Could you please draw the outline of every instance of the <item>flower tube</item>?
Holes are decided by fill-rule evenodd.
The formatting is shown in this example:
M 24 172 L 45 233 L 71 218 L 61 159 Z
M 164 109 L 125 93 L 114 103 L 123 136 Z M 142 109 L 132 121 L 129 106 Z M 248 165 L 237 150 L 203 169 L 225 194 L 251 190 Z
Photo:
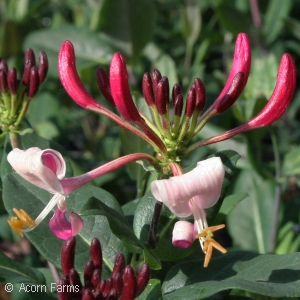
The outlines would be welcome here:
M 197 163 L 197 167 L 188 173 L 168 179 L 154 181 L 151 185 L 151 191 L 156 200 L 162 202 L 170 209 L 172 213 L 179 217 L 187 217 L 193 214 L 194 216 L 196 236 L 191 232 L 195 229 L 183 222 L 176 224 L 173 234 L 173 244 L 176 246 L 185 247 L 191 244 L 192 241 L 189 235 L 193 234 L 194 238 L 199 238 L 200 244 L 203 250 L 206 254 L 204 265 L 206 268 L 211 258 L 212 246 L 223 252 L 227 251 L 217 243 L 213 238 L 213 231 L 223 228 L 226 225 L 208 227 L 205 209 L 213 206 L 218 200 L 220 196 L 225 172 L 221 159 L 217 156 Z

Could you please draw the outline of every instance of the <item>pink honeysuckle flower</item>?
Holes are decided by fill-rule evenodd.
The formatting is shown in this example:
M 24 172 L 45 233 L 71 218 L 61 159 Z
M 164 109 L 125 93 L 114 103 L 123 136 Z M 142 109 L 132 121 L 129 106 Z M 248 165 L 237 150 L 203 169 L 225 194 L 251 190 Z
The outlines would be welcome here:
M 115 170 L 131 162 L 142 159 L 148 160 L 153 164 L 154 158 L 147 154 L 141 153 L 131 154 L 117 159 L 82 175 L 65 179 L 66 165 L 61 153 L 51 149 L 42 150 L 36 147 L 25 150 L 14 149 L 8 154 L 7 159 L 17 173 L 26 180 L 36 186 L 46 190 L 54 195 L 38 217 L 34 220 L 23 210 L 18 211 L 15 207 L 13 210 L 19 218 L 14 217 L 8 221 L 11 227 L 23 237 L 23 232 L 27 232 L 33 230 L 50 212 L 57 204 L 57 209 L 49 224 L 53 233 L 60 238 L 66 239 L 79 233 L 83 226 L 83 220 L 75 213 L 70 213 L 70 223 L 65 217 L 67 210 L 67 205 L 65 200 L 65 196 L 87 183 L 104 174 Z
M 192 214 L 194 215 L 196 234 L 193 238 L 198 237 L 202 248 L 206 255 L 204 266 L 207 266 L 211 257 L 212 246 L 223 252 L 227 251 L 217 243 L 212 237 L 212 232 L 225 226 L 223 225 L 208 227 L 205 209 L 213 206 L 218 200 L 220 196 L 225 172 L 221 159 L 217 156 L 197 163 L 197 167 L 185 174 L 167 179 L 154 181 L 151 185 L 151 191 L 156 200 L 164 203 L 173 213 L 179 217 L 187 217 Z M 173 235 L 173 241 L 175 241 L 175 246 L 186 246 L 192 242 L 190 237 L 195 229 L 185 223 L 179 223 Z M 185 237 L 182 233 L 183 229 L 187 231 Z

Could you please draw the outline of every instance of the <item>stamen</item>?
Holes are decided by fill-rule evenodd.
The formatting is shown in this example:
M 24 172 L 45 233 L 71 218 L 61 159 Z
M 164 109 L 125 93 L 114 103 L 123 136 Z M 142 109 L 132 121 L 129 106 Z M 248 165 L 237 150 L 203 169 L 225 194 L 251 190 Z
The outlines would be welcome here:
M 204 229 L 198 234 L 194 237 L 197 238 L 204 237 L 204 238 L 208 236 L 208 235 L 213 236 L 212 234 L 213 232 L 223 228 L 225 227 L 225 224 L 221 224 L 219 225 L 208 227 Z
M 218 250 L 223 253 L 226 253 L 227 251 L 226 249 L 221 246 L 218 242 L 211 238 L 211 239 L 208 240 L 208 241 L 212 246 Z
M 212 255 L 213 248 L 211 244 L 209 243 L 208 242 L 208 246 L 205 256 L 204 265 L 203 265 L 205 269 L 207 267 L 211 259 Z

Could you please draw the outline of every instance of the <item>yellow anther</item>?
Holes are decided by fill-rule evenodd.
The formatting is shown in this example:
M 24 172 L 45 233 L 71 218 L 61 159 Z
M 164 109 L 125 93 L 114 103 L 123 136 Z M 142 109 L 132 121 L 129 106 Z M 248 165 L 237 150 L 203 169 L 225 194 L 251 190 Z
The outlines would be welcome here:
M 219 224 L 221 225 L 211 226 L 206 228 L 202 230 L 202 232 L 196 235 L 196 238 L 204 237 L 204 238 L 208 236 L 209 234 L 209 236 L 213 236 L 213 232 L 221 229 L 225 227 L 225 224 Z
M 13 210 L 17 216 L 18 217 L 12 217 L 8 222 L 12 229 L 16 231 L 22 238 L 23 236 L 23 232 L 21 231 L 25 228 L 23 227 L 34 227 L 36 226 L 36 222 L 22 209 L 20 211 L 15 208 L 13 208 Z

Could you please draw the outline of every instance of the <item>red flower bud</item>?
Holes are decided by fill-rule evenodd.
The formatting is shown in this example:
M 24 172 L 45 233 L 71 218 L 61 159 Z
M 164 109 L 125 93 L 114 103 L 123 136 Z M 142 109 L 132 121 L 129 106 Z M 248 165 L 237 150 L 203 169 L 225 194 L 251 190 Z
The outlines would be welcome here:
M 93 262 L 95 268 L 99 268 L 101 272 L 102 268 L 102 250 L 101 245 L 98 239 L 97 238 L 93 238 L 93 239 L 91 242 L 90 251 L 90 255 Z
M 179 93 L 175 99 L 174 104 L 174 112 L 175 116 L 176 116 L 180 117 L 182 113 L 183 107 L 183 96 L 180 94 Z
M 179 84 L 175 84 L 173 87 L 172 91 L 172 95 L 173 103 L 175 103 L 175 100 L 178 95 L 181 94 L 181 89 Z
M 75 237 L 71 237 L 63 243 L 62 249 L 61 252 L 61 262 L 62 270 L 63 274 L 69 274 L 70 270 L 75 267 L 74 266 L 75 251 L 76 243 L 76 239 Z
M 148 264 L 146 263 L 144 263 L 140 269 L 138 274 L 137 277 L 137 289 L 135 297 L 137 297 L 143 292 L 149 281 L 150 277 L 150 268 Z
M 156 102 L 157 110 L 160 115 L 165 115 L 167 112 L 167 106 L 169 102 L 169 85 L 168 78 L 164 76 L 162 78 L 157 86 L 156 91 Z
M 31 68 L 30 73 L 29 86 L 28 93 L 27 93 L 30 98 L 32 98 L 37 92 L 39 88 L 40 83 L 39 80 L 39 76 L 37 68 L 34 66 L 32 67 Z
M 108 76 L 103 68 L 98 68 L 96 72 L 96 78 L 99 89 L 101 93 L 102 93 L 106 100 L 108 100 L 111 104 L 115 106 L 115 103 L 111 93 L 110 84 Z
M 0 70 L 0 92 L 2 93 L 6 93 L 8 90 L 8 84 L 7 77 L 7 73 L 2 70 Z
M 131 266 L 129 265 L 127 266 L 126 267 L 124 273 L 124 285 L 122 295 L 120 299 L 121 300 L 132 300 L 135 298 L 136 288 L 136 280 L 134 272 Z
M 116 274 L 120 274 L 122 276 L 124 271 L 125 265 L 125 258 L 123 254 L 124 253 L 120 253 L 116 256 L 115 261 L 115 262 L 112 274 L 111 276 L 114 276 Z
M 195 88 L 196 96 L 196 102 L 195 109 L 197 112 L 201 112 L 203 110 L 206 100 L 206 91 L 205 87 L 203 83 L 199 78 L 195 78 L 194 80 L 193 87 Z
M 17 80 L 17 72 L 15 68 L 11 68 L 13 69 L 10 69 L 7 75 L 8 85 L 8 86 L 10 90 L 11 94 L 15 95 L 17 92 L 18 81 Z
M 156 69 L 155 68 L 152 72 L 152 77 L 153 89 L 155 97 L 156 97 L 157 90 L 157 86 L 162 78 L 161 73 Z
M 48 63 L 47 54 L 46 56 L 45 52 L 41 51 L 39 54 L 39 62 L 38 71 L 40 84 L 44 82 L 46 76 L 48 71 Z
M 3 72 L 8 73 L 8 66 L 6 60 L 2 59 L 4 60 L 0 59 L 0 71 L 5 71 Z
M 187 98 L 186 101 L 187 101 L 186 103 L 185 116 L 187 117 L 191 117 L 194 111 L 196 102 L 196 96 L 194 87 L 191 87 L 188 92 Z
M 237 99 L 242 92 L 244 87 L 244 75 L 241 71 L 234 76 L 234 77 L 227 91 L 223 96 L 218 98 L 212 105 L 210 109 L 214 109 L 217 113 L 221 113 L 228 109 Z
M 147 103 L 148 106 L 152 106 L 155 105 L 155 97 L 154 97 L 152 81 L 150 76 L 149 73 L 145 73 L 142 80 L 142 86 L 143 94 Z
M 95 108 L 102 109 L 103 107 L 89 95 L 82 83 L 79 77 L 76 69 L 74 47 L 70 41 L 66 41 L 62 46 L 59 53 L 58 60 L 58 70 L 61 82 L 64 87 L 66 91 L 69 95 L 76 103 L 85 108 L 91 108 L 89 109 Z
M 82 288 L 82 284 L 80 278 L 80 277 L 77 271 L 73 268 L 74 269 L 71 269 L 69 273 L 69 277 L 70 285 L 77 286 L 80 291 Z
M 91 260 L 87 262 L 84 269 L 84 282 L 86 287 L 91 287 L 91 282 L 94 269 L 94 264 L 92 260 Z
M 89 288 L 85 288 L 84 290 L 83 288 L 82 299 L 83 300 L 94 300 L 94 297 L 91 289 Z
M 227 81 L 222 91 L 216 101 L 216 102 L 226 94 L 230 87 L 234 77 L 235 77 L 237 73 L 241 72 L 244 73 L 243 83 L 242 86 L 242 91 L 245 86 L 247 82 L 250 70 L 251 62 L 251 50 L 249 40 L 246 34 L 244 33 L 240 33 L 237 38 L 236 42 L 233 62 L 229 76 Z
M 24 85 L 28 85 L 30 80 L 31 67 L 35 66 L 35 56 L 33 50 L 29 48 L 30 49 L 27 49 L 25 54 L 24 61 L 24 68 L 22 81 Z
M 133 101 L 130 91 L 128 81 L 128 75 L 126 67 L 125 60 L 120 53 L 114 53 L 110 66 L 110 83 L 112 95 L 116 106 L 119 111 L 124 118 L 128 121 L 135 122 L 139 122 L 142 118 L 139 113 Z

